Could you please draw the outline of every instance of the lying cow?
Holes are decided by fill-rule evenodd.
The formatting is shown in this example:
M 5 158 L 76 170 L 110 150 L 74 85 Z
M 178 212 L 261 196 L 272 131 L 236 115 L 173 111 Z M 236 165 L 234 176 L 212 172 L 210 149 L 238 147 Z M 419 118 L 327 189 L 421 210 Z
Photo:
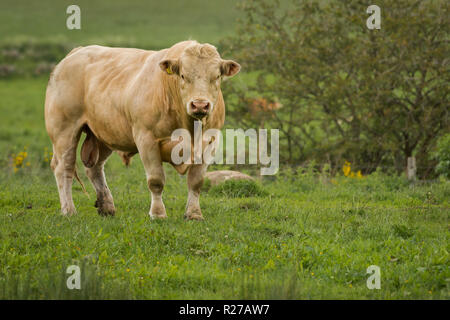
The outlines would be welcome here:
M 168 150 L 162 150 L 161 146 L 172 146 L 172 142 L 166 143 L 175 129 L 182 128 L 189 130 L 193 138 L 194 120 L 201 120 L 204 130 L 211 128 L 222 129 L 225 115 L 225 106 L 220 87 L 223 78 L 233 76 L 239 72 L 241 65 L 231 60 L 223 60 L 214 46 L 185 40 L 165 50 L 154 51 L 126 48 L 113 48 L 98 46 L 79 47 L 73 50 L 56 66 L 50 78 L 46 93 L 45 110 L 46 128 L 53 144 L 53 157 L 50 165 L 54 172 L 59 192 L 62 213 L 68 215 L 76 212 L 72 197 L 73 176 L 77 177 L 75 168 L 77 146 L 82 132 L 86 132 L 86 138 L 82 146 L 81 155 L 88 176 L 97 193 L 96 207 L 101 215 L 113 215 L 115 211 L 113 198 L 105 180 L 104 164 L 114 150 L 120 153 L 125 162 L 138 152 L 144 166 L 151 195 L 150 217 L 155 218 L 167 218 L 162 196 L 165 179 L 162 162 L 167 160 Z M 199 195 L 207 164 L 193 164 L 187 166 L 188 199 L 185 214 L 186 219 L 203 219 L 199 203 Z
M 255 98 L 253 99 L 246 99 L 251 117 L 255 120 L 259 120 L 259 127 L 264 128 L 265 121 L 269 116 L 274 117 L 274 112 L 278 110 L 282 107 L 282 104 L 276 101 L 271 102 L 264 98 Z

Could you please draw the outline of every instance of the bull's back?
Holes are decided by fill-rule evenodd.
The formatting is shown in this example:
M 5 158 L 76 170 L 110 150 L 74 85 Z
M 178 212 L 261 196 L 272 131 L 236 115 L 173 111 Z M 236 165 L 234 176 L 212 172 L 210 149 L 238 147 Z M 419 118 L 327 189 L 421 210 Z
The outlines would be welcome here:
M 113 48 L 94 45 L 93 46 L 79 47 L 72 50 L 57 66 L 52 74 L 49 84 L 51 86 L 63 85 L 67 82 L 83 91 L 79 94 L 92 94 L 112 86 L 126 87 L 138 76 L 147 58 L 155 52 L 151 51 L 129 48 Z
M 46 96 L 46 119 L 47 129 L 51 129 L 55 126 L 66 126 L 72 123 L 87 124 L 98 138 L 114 148 L 125 148 L 132 144 L 131 129 L 126 116 L 126 107 L 134 97 L 134 91 L 139 82 L 146 60 L 156 52 L 129 48 L 113 48 L 98 46 L 88 46 L 74 49 L 56 66 L 50 78 Z

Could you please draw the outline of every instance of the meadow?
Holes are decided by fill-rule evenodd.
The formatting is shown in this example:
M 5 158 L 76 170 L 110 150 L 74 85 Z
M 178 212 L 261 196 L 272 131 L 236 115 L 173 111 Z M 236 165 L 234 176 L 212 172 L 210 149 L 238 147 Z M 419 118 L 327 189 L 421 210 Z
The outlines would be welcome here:
M 61 216 L 56 184 L 49 166 L 51 144 L 44 127 L 44 99 L 48 73 L 37 76 L 23 75 L 0 80 L 0 299 L 99 299 L 108 298 L 131 299 L 449 299 L 450 273 L 448 258 L 450 199 L 450 182 L 444 179 L 410 182 L 403 176 L 379 172 L 366 176 L 351 175 L 351 165 L 332 176 L 327 170 L 318 171 L 312 166 L 294 168 L 282 167 L 277 175 L 261 178 L 258 170 L 246 167 L 231 167 L 252 174 L 257 183 L 233 183 L 205 189 L 200 201 L 205 221 L 184 221 L 183 216 L 187 194 L 186 179 L 167 165 L 164 199 L 169 218 L 161 222 L 149 219 L 150 198 L 140 157 L 136 155 L 127 169 L 115 153 L 106 165 L 106 176 L 115 201 L 117 212 L 115 217 L 100 217 L 94 207 L 95 193 L 84 172 L 82 163 L 78 160 L 78 171 L 87 188 L 89 197 L 84 194 L 79 184 L 74 182 L 74 200 L 79 214 L 71 217 Z M 39 43 L 61 43 L 75 46 L 94 43 L 114 43 L 149 48 L 165 47 L 190 37 L 215 44 L 234 30 L 234 21 L 240 14 L 232 1 L 126 1 L 76 1 L 82 9 L 82 30 L 65 30 L 65 8 L 72 2 L 47 0 L 38 2 L 5 0 L 0 3 L 0 44 L 30 42 Z M 66 268 L 71 265 L 80 265 L 82 280 L 81 290 L 68 290 Z M 366 283 L 370 275 L 366 271 L 373 264 L 381 269 L 381 289 L 369 290 Z M 246 81 L 249 75 L 244 73 L 232 81 Z M 210 170 L 230 168 L 226 166 L 216 166 Z M 18 65 L 26 63 L 18 58 Z
M 203 42 L 208 41 L 216 43 L 225 36 L 229 35 L 234 31 L 235 19 L 241 16 L 236 7 L 237 0 L 224 0 L 206 1 L 198 0 L 182 1 L 176 0 L 154 1 L 143 1 L 139 0 L 119 1 L 98 0 L 94 1 L 80 0 L 75 2 L 81 10 L 81 30 L 67 30 L 66 21 L 69 15 L 65 9 L 74 2 L 67 0 L 60 1 L 46 0 L 37 2 L 9 0 L 3 0 L 0 5 L 0 43 L 15 43 L 27 40 L 51 43 L 71 43 L 79 45 L 111 43 L 135 45 L 144 48 L 162 48 L 190 38 Z
M 77 216 L 65 217 L 60 214 L 56 185 L 48 163 L 51 147 L 43 125 L 43 106 L 46 78 L 0 80 L 0 114 L 0 295 L 0 299 L 29 298 L 124 298 L 199 299 L 244 298 L 299 299 L 322 298 L 353 299 L 369 298 L 384 299 L 449 299 L 449 276 L 448 255 L 450 182 L 443 180 L 410 184 L 404 177 L 390 176 L 378 172 L 361 178 L 345 176 L 343 172 L 333 178 L 326 172 L 316 172 L 312 167 L 295 169 L 282 168 L 276 176 L 257 180 L 257 189 L 238 183 L 224 187 L 214 187 L 204 192 L 201 201 L 205 222 L 184 221 L 183 216 L 187 190 L 185 180 L 170 167 L 166 167 L 167 178 L 164 197 L 169 219 L 162 221 L 153 221 L 148 217 L 149 197 L 144 172 L 139 157 L 134 157 L 131 167 L 125 168 L 116 154 L 112 156 L 106 167 L 107 178 L 115 200 L 117 213 L 113 218 L 99 217 L 93 205 L 95 194 L 82 170 L 82 163 L 78 163 L 79 172 L 88 189 L 89 199 L 78 184 L 74 184 L 74 198 L 78 211 Z M 82 290 L 67 290 L 65 269 L 70 265 L 80 265 L 82 272 Z M 372 264 L 381 268 L 381 290 L 369 290 L 366 285 L 367 277 L 366 270 Z

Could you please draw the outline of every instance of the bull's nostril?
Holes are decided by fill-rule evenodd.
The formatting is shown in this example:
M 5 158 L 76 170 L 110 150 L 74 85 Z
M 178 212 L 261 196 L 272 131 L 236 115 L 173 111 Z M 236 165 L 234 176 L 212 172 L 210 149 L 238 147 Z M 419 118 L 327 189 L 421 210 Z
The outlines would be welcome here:
M 208 101 L 200 100 L 195 100 L 190 103 L 190 107 L 193 113 L 194 112 L 200 112 L 204 113 L 209 111 L 210 107 L 210 103 Z

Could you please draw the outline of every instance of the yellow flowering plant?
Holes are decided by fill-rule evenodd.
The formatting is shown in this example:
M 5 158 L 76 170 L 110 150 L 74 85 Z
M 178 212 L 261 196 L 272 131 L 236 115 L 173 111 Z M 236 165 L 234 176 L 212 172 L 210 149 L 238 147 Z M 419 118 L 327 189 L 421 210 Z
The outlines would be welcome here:
M 347 161 L 345 161 L 344 166 L 343 164 L 342 170 L 344 174 L 344 176 L 352 178 L 363 178 L 363 176 L 360 169 L 356 173 L 352 171 L 351 167 L 351 163 Z
M 27 147 L 24 147 L 24 150 L 20 152 L 16 155 L 17 154 L 12 154 L 12 164 L 14 173 L 16 173 L 18 172 L 20 168 L 22 168 L 26 166 L 30 166 L 30 162 L 26 161 L 26 160 L 28 156 Z

